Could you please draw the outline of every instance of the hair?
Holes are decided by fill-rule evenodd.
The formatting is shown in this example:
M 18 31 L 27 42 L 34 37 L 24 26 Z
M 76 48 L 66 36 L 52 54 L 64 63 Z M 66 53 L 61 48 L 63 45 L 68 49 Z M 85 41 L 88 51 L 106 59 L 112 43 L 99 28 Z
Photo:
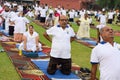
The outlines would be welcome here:
M 29 29 L 31 26 L 33 29 L 33 25 L 29 25 Z
M 59 18 L 59 22 L 61 20 L 61 16 L 65 16 L 68 20 L 68 17 L 64 15 L 60 15 Z
M 102 33 L 103 31 L 103 29 L 104 27 L 100 29 L 99 32 Z
M 31 27 L 34 31 L 34 29 L 33 25 L 29 25 L 28 27 L 28 31 L 27 29 L 28 32 Z

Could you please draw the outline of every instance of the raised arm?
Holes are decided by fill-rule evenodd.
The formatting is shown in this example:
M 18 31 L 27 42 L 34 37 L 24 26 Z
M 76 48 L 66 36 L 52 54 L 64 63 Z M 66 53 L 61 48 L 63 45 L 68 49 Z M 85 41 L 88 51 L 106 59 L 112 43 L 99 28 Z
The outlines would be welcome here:
M 45 32 L 44 34 L 43 34 L 45 38 L 51 42 L 52 42 L 52 40 L 50 36 Z

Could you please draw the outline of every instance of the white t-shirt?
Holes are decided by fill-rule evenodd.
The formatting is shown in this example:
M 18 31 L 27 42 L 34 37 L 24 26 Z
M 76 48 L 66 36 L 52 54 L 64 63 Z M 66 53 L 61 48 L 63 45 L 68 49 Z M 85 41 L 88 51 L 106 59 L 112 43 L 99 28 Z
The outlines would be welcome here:
M 113 19 L 114 13 L 115 12 L 109 12 L 108 15 L 108 19 Z
M 71 53 L 70 55 L 71 49 L 70 38 L 75 36 L 75 34 L 72 28 L 69 26 L 66 27 L 64 31 L 60 26 L 56 25 L 58 26 L 55 26 L 50 28 L 46 31 L 48 35 L 52 35 L 52 46 L 50 54 L 52 57 L 61 58 L 67 59 L 71 58 Z
M 75 17 L 75 13 L 72 11 L 71 11 L 67 14 L 69 14 L 69 18 L 74 18 Z
M 120 44 L 114 43 L 114 46 L 113 46 L 109 43 L 108 42 L 103 44 L 99 43 L 92 51 L 91 58 L 90 62 L 93 63 L 98 63 L 101 65 L 99 66 L 100 72 L 100 80 L 120 80 Z
M 62 15 L 65 15 L 66 17 L 66 10 L 61 10 Z
M 9 21 L 10 15 L 10 11 L 6 12 L 7 11 L 3 11 L 1 14 L 2 16 L 5 20 L 5 31 L 8 31 L 9 29 Z
M 22 33 L 26 32 L 26 24 L 30 22 L 29 21 L 26 17 L 14 17 L 16 18 L 12 18 L 11 21 L 13 21 L 15 23 L 14 32 L 15 33 Z
M 100 24 L 106 25 L 106 21 L 107 17 L 106 15 L 101 15 L 99 16 L 100 20 Z
M 41 9 L 40 14 L 41 12 L 41 17 L 46 17 L 46 9 Z

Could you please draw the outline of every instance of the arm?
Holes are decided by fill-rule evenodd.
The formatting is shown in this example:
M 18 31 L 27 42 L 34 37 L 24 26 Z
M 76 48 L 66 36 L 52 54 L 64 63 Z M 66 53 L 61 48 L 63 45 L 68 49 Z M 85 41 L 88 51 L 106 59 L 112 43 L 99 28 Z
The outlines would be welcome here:
M 75 40 L 75 37 L 71 37 L 70 42 L 71 40 L 71 42 Z
M 80 25 L 80 20 L 77 20 L 76 22 L 79 27 Z
M 38 35 L 35 39 L 36 43 L 36 50 L 39 51 L 39 37 Z
M 100 33 L 98 27 L 97 29 L 97 39 L 98 39 L 97 41 L 99 44 L 100 40 Z
M 43 34 L 45 38 L 51 42 L 52 42 L 52 40 L 49 35 L 45 32 L 44 34 Z
M 92 64 L 91 73 L 91 79 L 89 80 L 97 80 L 96 76 L 97 68 L 98 64 Z
M 27 45 L 26 47 L 27 40 L 26 36 L 23 35 L 23 38 L 24 50 L 27 51 Z

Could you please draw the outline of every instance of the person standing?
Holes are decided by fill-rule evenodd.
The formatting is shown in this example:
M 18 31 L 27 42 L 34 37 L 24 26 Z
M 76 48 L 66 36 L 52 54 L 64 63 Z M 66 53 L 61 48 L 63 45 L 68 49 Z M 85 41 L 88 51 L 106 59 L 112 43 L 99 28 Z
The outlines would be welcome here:
M 100 24 L 105 25 L 106 25 L 107 19 L 107 14 L 106 16 L 105 11 L 103 11 L 99 16 L 99 18 L 100 22 L 99 20 Z
M 100 29 L 100 34 L 103 39 L 103 41 L 99 43 L 98 44 L 95 48 L 93 48 L 91 55 L 91 57 L 90 61 L 92 65 L 91 72 L 91 79 L 89 80 L 97 80 L 96 78 L 96 74 L 98 65 L 99 65 L 100 75 L 100 80 L 120 80 L 120 74 L 119 76 L 120 70 L 120 44 L 119 44 L 115 42 L 114 41 L 114 33 L 112 28 L 107 26 L 104 27 Z
M 59 24 L 52 27 L 47 30 L 46 31 L 44 34 L 44 35 L 46 38 L 47 39 L 51 42 L 52 42 L 52 45 L 50 55 L 50 59 L 49 64 L 47 70 L 48 73 L 51 74 L 55 74 L 58 64 L 60 67 L 61 65 L 60 70 L 63 74 L 68 75 L 71 73 L 71 47 L 70 43 L 74 40 L 75 36 L 75 34 L 73 30 L 67 23 L 68 23 L 68 19 L 65 15 L 61 15 L 59 18 Z M 52 38 L 50 36 L 51 34 Z
M 14 30 L 14 41 L 18 42 L 22 42 L 23 33 L 26 32 L 27 27 L 29 23 L 29 20 L 25 17 L 24 16 L 23 12 L 20 12 L 18 16 L 19 17 L 15 17 L 11 19 L 11 22 L 14 22 L 15 25 Z
M 49 13 L 51 14 L 48 14 L 45 20 L 46 29 L 47 28 L 49 28 L 53 26 L 54 24 L 54 17 L 53 13 Z
M 86 38 L 90 38 L 90 20 L 87 13 L 83 16 L 85 17 L 80 18 L 77 22 L 77 25 L 79 22 L 79 26 L 80 26 L 76 35 L 77 39 Z

